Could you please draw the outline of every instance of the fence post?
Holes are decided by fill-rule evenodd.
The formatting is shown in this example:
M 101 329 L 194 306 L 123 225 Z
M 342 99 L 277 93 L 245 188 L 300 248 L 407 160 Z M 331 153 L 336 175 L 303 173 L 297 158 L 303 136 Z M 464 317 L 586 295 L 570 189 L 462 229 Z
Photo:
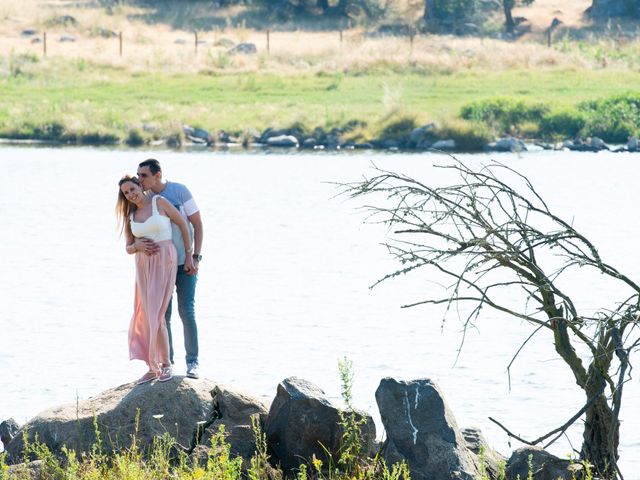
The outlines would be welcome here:
M 194 52 L 197 56 L 198 48 L 198 34 L 196 30 L 194 33 Z
M 340 43 L 344 42 L 343 41 L 343 31 L 341 28 L 339 31 L 339 35 Z
M 119 56 L 122 57 L 123 55 L 123 38 L 122 31 L 120 31 L 118 37 L 119 35 Z
M 267 29 L 266 34 L 266 44 L 267 54 L 270 55 L 270 31 L 271 30 Z
M 43 55 L 46 56 L 47 54 L 47 35 L 45 31 L 43 34 Z

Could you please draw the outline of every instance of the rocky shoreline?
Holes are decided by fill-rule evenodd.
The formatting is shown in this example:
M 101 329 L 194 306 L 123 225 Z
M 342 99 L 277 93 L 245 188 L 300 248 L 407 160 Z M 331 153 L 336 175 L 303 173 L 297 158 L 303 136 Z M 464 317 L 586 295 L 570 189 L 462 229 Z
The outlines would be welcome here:
M 205 460 L 211 448 L 211 438 L 223 427 L 232 455 L 242 458 L 243 468 L 247 467 L 257 447 L 253 425 L 258 424 L 264 432 L 271 463 L 286 473 L 294 474 L 302 464 L 309 464 L 313 458 L 327 458 L 327 452 L 338 459 L 344 431 L 339 409 L 328 400 L 322 390 L 308 381 L 295 377 L 286 378 L 277 387 L 277 393 L 270 406 L 248 394 L 206 379 L 197 380 L 175 377 L 167 382 L 159 382 L 138 386 L 132 383 L 119 386 L 77 403 L 55 407 L 41 413 L 21 427 L 11 419 L 0 423 L 0 436 L 7 454 L 8 474 L 24 475 L 28 478 L 39 478 L 39 460 L 24 463 L 24 440 L 37 438 L 57 457 L 64 458 L 65 446 L 78 453 L 90 452 L 98 440 L 96 425 L 106 454 L 129 448 L 134 437 L 141 452 L 147 452 L 155 438 L 168 432 L 175 438 L 177 446 L 193 460 Z M 582 478 L 582 464 L 556 458 L 540 448 L 530 446 L 514 450 L 508 459 L 490 447 L 478 428 L 458 428 L 455 418 L 438 386 L 429 379 L 404 381 L 384 377 L 374 393 L 385 431 L 382 444 L 376 441 L 376 429 L 371 416 L 362 412 L 353 411 L 361 425 L 361 442 L 369 456 L 379 455 L 389 464 L 406 461 L 414 480 L 498 478 L 503 469 L 507 479 L 526 478 L 531 470 L 534 479 Z
M 0 138 L 0 144 L 90 145 L 95 146 L 116 145 L 123 144 L 129 147 L 168 147 L 173 149 L 196 148 L 219 150 L 236 149 L 273 149 L 311 151 L 342 151 L 367 150 L 393 152 L 445 152 L 449 153 L 512 152 L 518 153 L 533 150 L 557 150 L 587 152 L 609 151 L 614 152 L 640 152 L 640 146 L 636 137 L 630 137 L 626 144 L 612 146 L 597 137 L 567 139 L 553 143 L 522 139 L 511 136 L 502 137 L 488 143 L 483 143 L 471 148 L 461 148 L 461 141 L 454 138 L 438 138 L 435 124 L 431 123 L 412 129 L 408 134 L 357 142 L 343 139 L 349 131 L 349 127 L 327 130 L 317 127 L 311 134 L 299 128 L 276 129 L 268 128 L 262 132 L 250 130 L 240 134 L 234 134 L 221 130 L 213 133 L 204 129 L 183 125 L 181 132 L 161 138 L 146 140 L 137 133 L 131 132 L 123 143 L 113 136 L 87 135 L 87 138 L 65 138 L 63 134 L 58 138 Z

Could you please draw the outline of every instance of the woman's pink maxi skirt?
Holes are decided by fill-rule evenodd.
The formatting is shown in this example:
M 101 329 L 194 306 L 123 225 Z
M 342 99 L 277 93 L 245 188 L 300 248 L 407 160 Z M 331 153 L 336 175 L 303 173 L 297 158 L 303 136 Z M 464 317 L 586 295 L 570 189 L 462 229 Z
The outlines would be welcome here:
M 176 278 L 177 266 L 177 255 L 176 250 L 171 240 L 157 242 L 159 249 L 158 253 L 150 256 L 141 252 L 135 253 L 136 271 L 136 282 L 134 311 L 129 330 L 129 349 L 130 359 L 139 359 L 145 361 L 149 367 L 150 371 L 158 372 L 162 364 L 170 366 L 168 333 L 165 318 L 165 313 L 173 292 Z

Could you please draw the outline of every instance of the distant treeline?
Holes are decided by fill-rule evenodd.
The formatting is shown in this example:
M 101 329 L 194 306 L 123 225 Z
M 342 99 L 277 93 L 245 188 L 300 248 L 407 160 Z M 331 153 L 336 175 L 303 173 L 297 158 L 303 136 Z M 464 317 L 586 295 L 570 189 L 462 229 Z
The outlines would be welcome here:
M 491 3 L 484 0 L 426 0 L 414 4 L 419 11 L 410 15 L 411 19 L 420 18 L 420 23 L 414 26 L 420 30 L 438 32 L 468 30 L 469 22 L 476 22 L 489 15 L 494 15 L 499 9 L 504 16 L 504 26 L 507 31 L 514 31 L 522 19 L 513 16 L 512 11 L 516 6 L 529 5 L 536 0 L 497 0 Z M 277 18 L 294 18 L 300 15 L 309 15 L 350 19 L 356 21 L 365 19 L 370 20 L 382 19 L 391 11 L 398 11 L 398 0 L 218 0 L 210 2 L 215 6 L 224 7 L 240 4 L 257 6 L 265 9 Z M 604 21 L 615 17 L 631 19 L 640 17 L 640 0 L 592 0 L 592 4 L 585 13 L 597 21 Z M 204 0 L 175 0 L 179 2 L 201 2 Z M 405 7 L 411 3 L 402 3 Z

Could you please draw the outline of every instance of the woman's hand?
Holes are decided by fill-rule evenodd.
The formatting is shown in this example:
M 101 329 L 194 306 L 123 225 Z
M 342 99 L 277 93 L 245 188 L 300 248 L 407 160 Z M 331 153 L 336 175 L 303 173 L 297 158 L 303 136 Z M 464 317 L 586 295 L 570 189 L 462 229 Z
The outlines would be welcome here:
M 193 275 L 197 273 L 197 269 L 194 264 L 194 261 L 191 254 L 187 254 L 185 258 L 184 269 L 185 273 L 190 274 L 188 275 Z

